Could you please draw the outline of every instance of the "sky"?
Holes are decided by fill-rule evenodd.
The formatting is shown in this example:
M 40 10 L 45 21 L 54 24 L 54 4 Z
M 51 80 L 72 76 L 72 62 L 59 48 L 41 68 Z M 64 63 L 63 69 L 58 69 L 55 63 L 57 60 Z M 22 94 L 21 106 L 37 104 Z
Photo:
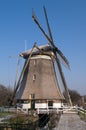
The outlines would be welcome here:
M 43 6 L 45 6 L 47 11 L 48 18 L 52 33 L 55 45 L 61 50 L 68 60 L 70 64 L 70 70 L 69 70 L 63 66 L 63 70 L 67 85 L 69 89 L 78 91 L 81 95 L 86 95 L 86 58 L 85 60 L 86 54 L 86 0 L 0 0 L 0 84 L 13 87 L 14 85 L 15 80 L 16 76 L 16 71 L 18 59 L 18 57 L 20 53 L 31 48 L 36 41 L 38 45 L 42 45 L 48 43 L 48 42 L 33 20 L 32 17 L 32 11 L 33 9 L 38 19 L 44 30 L 48 33 L 45 19 L 43 10 Z M 21 59 L 20 68 L 22 68 L 23 61 L 22 60 L 24 59 Z

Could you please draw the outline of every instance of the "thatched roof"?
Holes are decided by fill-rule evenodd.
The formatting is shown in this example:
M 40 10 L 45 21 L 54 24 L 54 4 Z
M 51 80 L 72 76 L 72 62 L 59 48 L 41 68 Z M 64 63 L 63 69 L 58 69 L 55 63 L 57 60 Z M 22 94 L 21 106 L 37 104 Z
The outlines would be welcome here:
M 18 91 L 17 94 L 16 98 L 19 99 L 28 100 L 31 94 L 34 94 L 35 95 L 35 99 L 48 99 L 52 100 L 57 99 L 62 99 L 64 98 L 60 91 L 58 83 L 55 72 L 53 61 L 50 56 L 42 55 L 36 55 L 31 58 L 30 57 L 29 63 L 24 73 L 23 78 Z
M 48 44 L 40 46 L 37 48 L 37 46 L 34 46 L 33 52 L 32 49 L 26 51 L 21 53 L 20 56 L 21 56 L 26 59 L 28 59 L 26 58 L 30 56 L 30 53 L 31 55 L 32 56 L 34 55 L 38 55 L 40 52 L 43 53 L 41 52 L 46 53 L 48 54 L 52 49 L 53 48 L 49 45 Z M 31 50 L 32 52 L 32 54 L 31 53 Z

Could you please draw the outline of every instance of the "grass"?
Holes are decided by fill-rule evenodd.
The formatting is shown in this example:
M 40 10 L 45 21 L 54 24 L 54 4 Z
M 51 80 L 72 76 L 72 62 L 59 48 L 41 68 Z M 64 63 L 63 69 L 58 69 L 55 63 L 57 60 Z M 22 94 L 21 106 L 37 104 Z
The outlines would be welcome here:
M 5 119 L 4 118 L 3 123 L 0 124 L 0 129 L 1 130 L 1 128 L 5 128 L 5 126 L 8 130 L 8 127 L 11 128 L 15 129 L 13 130 L 18 130 L 16 129 L 21 130 L 28 130 L 28 126 L 30 130 L 32 130 L 36 128 L 37 126 L 38 128 L 38 116 L 30 115 L 16 114 L 17 113 L 7 112 L 2 111 L 4 112 L 0 112 L 0 118 L 5 117 L 9 115 L 15 114 L 14 115 L 14 116 L 9 119 Z
M 5 117 L 9 115 L 12 115 L 14 113 L 10 112 L 6 112 L 2 111 L 4 112 L 0 112 L 0 118 Z
M 79 111 L 78 113 L 81 119 L 85 121 L 86 121 L 86 113 L 83 113 Z

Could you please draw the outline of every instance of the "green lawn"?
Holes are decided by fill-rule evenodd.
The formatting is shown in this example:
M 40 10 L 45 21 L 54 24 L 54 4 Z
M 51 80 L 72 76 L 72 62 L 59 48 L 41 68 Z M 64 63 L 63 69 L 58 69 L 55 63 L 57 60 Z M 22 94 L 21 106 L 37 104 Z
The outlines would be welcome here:
M 85 121 L 86 121 L 86 113 L 83 113 L 79 111 L 78 113 L 81 119 Z
M 8 116 L 8 115 L 12 115 L 14 113 L 10 112 L 0 112 L 0 118 Z

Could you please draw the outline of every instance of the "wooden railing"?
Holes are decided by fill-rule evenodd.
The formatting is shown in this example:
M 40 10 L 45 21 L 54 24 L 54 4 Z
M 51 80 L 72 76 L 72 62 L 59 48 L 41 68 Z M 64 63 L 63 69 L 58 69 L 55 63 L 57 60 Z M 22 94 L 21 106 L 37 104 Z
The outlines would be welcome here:
M 77 109 L 78 111 L 78 115 L 79 113 L 80 118 L 86 121 L 86 110 L 82 108 L 78 107 Z
M 63 112 L 63 109 L 61 108 L 38 108 L 37 110 L 37 114 L 43 114 L 56 113 L 58 114 Z

